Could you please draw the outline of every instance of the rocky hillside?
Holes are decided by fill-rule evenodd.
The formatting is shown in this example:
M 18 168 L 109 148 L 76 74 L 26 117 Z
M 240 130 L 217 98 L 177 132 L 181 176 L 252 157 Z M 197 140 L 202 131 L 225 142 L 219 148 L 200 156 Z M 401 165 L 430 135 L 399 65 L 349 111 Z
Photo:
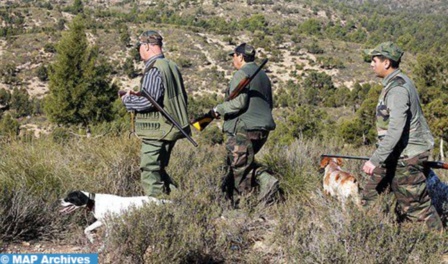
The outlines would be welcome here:
M 124 89 L 138 86 L 139 78 L 129 79 L 121 69 L 126 58 L 130 57 L 135 37 L 145 29 L 156 29 L 165 37 L 165 53 L 182 66 L 187 85 L 191 93 L 203 93 L 218 92 L 225 88 L 233 70 L 230 59 L 225 55 L 238 43 L 249 42 L 259 46 L 257 50 L 260 58 L 270 58 L 267 68 L 275 84 L 275 88 L 281 87 L 287 81 L 297 82 L 311 70 L 324 72 L 331 76 L 336 87 L 344 86 L 351 88 L 355 82 L 367 82 L 373 80 L 362 57 L 362 44 L 322 38 L 297 33 L 291 35 L 287 32 L 296 32 L 299 24 L 312 18 L 327 22 L 338 23 L 344 26 L 349 17 L 323 1 L 312 4 L 311 1 L 275 1 L 265 0 L 233 1 L 117 1 L 85 1 L 83 12 L 92 18 L 88 34 L 92 45 L 97 45 L 103 54 L 115 69 L 114 77 Z M 0 83 L 0 88 L 7 89 L 17 86 L 26 88 L 30 95 L 41 97 L 48 91 L 48 83 L 37 78 L 39 67 L 50 65 L 55 58 L 54 47 L 73 16 L 71 8 L 77 1 L 15 1 L 1 2 L 0 7 L 1 17 L 0 22 L 4 29 L 14 32 L 0 39 L 0 55 L 2 62 L 3 77 Z M 157 18 L 143 23 L 139 21 L 134 23 L 132 17 L 145 15 L 150 19 L 153 12 L 156 18 L 171 15 L 172 20 L 179 19 L 204 21 L 211 25 L 214 20 L 219 28 L 213 28 L 185 25 L 170 21 L 160 22 Z M 250 18 L 247 29 L 234 32 L 226 32 L 225 24 L 237 23 Z M 417 6 L 428 5 L 435 11 L 441 10 L 441 2 L 421 1 Z M 131 40 L 124 44 L 119 38 L 124 25 Z M 413 1 L 391 1 L 390 7 L 404 7 Z M 259 27 L 267 30 L 250 30 L 257 27 L 256 23 L 263 23 Z M 134 67 L 141 67 L 141 63 L 136 63 Z

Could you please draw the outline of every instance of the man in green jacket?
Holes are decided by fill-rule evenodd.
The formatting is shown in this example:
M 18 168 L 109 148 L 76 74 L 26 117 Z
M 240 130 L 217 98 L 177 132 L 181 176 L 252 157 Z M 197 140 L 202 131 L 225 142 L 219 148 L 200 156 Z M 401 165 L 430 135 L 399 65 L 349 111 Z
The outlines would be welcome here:
M 363 171 L 370 176 L 362 192 L 362 204 L 367 206 L 382 192 L 389 186 L 396 197 L 397 203 L 397 212 L 400 220 L 425 222 L 430 229 L 443 230 L 442 222 L 431 202 L 426 186 L 425 168 L 422 163 L 427 160 L 434 144 L 434 140 L 422 111 L 418 94 L 415 86 L 408 76 L 401 72 L 399 66 L 403 52 L 398 46 L 391 42 L 385 42 L 370 50 L 364 50 L 372 58 L 371 66 L 377 77 L 383 78 L 382 83 L 384 87 L 381 92 L 376 110 L 378 138 L 378 147 L 367 162 L 363 166 Z
M 255 190 L 258 194 L 258 201 L 264 203 L 268 203 L 272 202 L 279 189 L 279 184 L 278 180 L 265 170 L 256 164 L 254 159 L 255 155 L 266 142 L 270 131 L 275 129 L 275 125 L 272 114 L 273 102 L 271 84 L 270 79 L 262 69 L 253 79 L 249 85 L 236 98 L 224 102 L 218 105 L 213 109 L 215 116 L 224 118 L 223 130 L 227 135 L 226 150 L 227 148 L 227 174 L 222 187 L 228 198 L 235 202 L 234 197 L 234 191 L 239 195 L 243 195 L 251 193 Z M 256 52 L 253 47 L 245 43 L 235 47 L 235 50 L 229 54 L 233 59 L 233 65 L 237 70 L 232 79 L 226 94 L 227 98 L 243 79 L 254 74 L 258 67 L 254 61 Z
M 135 125 L 135 132 L 142 139 L 141 156 L 141 178 L 142 186 L 146 195 L 153 196 L 160 196 L 162 193 L 169 194 L 171 190 L 175 188 L 175 184 L 167 173 L 165 169 L 168 165 L 172 150 L 177 140 L 185 137 L 162 113 L 158 112 L 148 99 L 142 96 L 137 96 L 128 92 L 126 95 L 122 96 L 122 100 L 127 110 L 136 112 Z M 187 95 L 184 86 L 182 76 L 176 64 L 165 58 L 162 50 L 163 40 L 160 34 L 155 31 L 150 30 L 141 34 L 136 48 L 145 64 L 144 74 L 141 80 L 141 91 L 149 95 L 165 109 L 180 125 L 186 133 L 191 134 L 190 130 L 187 109 Z

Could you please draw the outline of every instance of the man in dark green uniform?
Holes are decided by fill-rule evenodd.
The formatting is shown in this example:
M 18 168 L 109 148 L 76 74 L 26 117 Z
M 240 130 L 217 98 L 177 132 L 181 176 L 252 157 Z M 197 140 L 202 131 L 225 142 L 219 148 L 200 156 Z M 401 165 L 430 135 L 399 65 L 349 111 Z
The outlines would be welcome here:
M 175 185 L 165 169 L 168 165 L 172 150 L 177 140 L 185 136 L 154 107 L 148 99 L 142 96 L 137 96 L 128 92 L 126 95 L 122 96 L 122 100 L 127 110 L 136 112 L 135 127 L 135 131 L 138 136 L 142 138 L 141 157 L 141 178 L 142 186 L 146 195 L 153 196 L 160 196 L 162 193 L 169 194 L 171 190 L 175 188 Z M 140 35 L 137 47 L 140 55 L 145 64 L 144 74 L 141 81 L 141 91 L 149 95 L 165 109 L 180 125 L 186 133 L 191 134 L 189 123 L 187 109 L 187 97 L 181 73 L 175 63 L 165 58 L 162 51 L 163 40 L 161 36 L 158 32 L 150 30 Z
M 278 191 L 279 185 L 278 180 L 265 170 L 258 166 L 254 160 L 255 155 L 265 143 L 268 137 L 270 131 L 275 129 L 275 125 L 272 114 L 273 104 L 271 84 L 270 80 L 264 71 L 261 70 L 254 78 L 248 86 L 238 96 L 231 100 L 226 101 L 220 104 L 213 109 L 215 115 L 224 119 L 223 130 L 228 136 L 226 144 L 227 154 L 227 168 L 228 174 L 223 185 L 223 191 L 227 192 L 227 197 L 233 200 L 234 191 L 239 195 L 251 193 L 255 190 L 258 192 L 258 202 L 271 203 Z M 237 70 L 232 79 L 226 94 L 228 97 L 243 79 L 254 74 L 258 67 L 254 62 L 256 50 L 251 46 L 244 43 L 235 48 L 229 55 L 233 57 L 233 64 Z
M 404 51 L 391 42 L 385 42 L 370 50 L 364 50 L 372 59 L 371 66 L 377 77 L 383 78 L 383 87 L 376 110 L 378 138 L 378 147 L 367 162 L 363 166 L 363 171 L 370 176 L 362 192 L 362 204 L 368 206 L 389 185 L 397 200 L 397 211 L 400 221 L 404 220 L 425 222 L 429 228 L 437 230 L 443 229 L 441 220 L 431 202 L 426 186 L 425 169 L 422 163 L 427 160 L 434 144 L 434 140 L 422 111 L 418 94 L 414 83 L 398 68 Z

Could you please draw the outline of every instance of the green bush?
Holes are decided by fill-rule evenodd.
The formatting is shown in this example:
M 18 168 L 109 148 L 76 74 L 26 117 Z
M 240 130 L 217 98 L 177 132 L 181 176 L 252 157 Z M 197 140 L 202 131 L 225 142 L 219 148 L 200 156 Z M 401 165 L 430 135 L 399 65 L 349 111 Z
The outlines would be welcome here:
M 116 221 L 113 227 L 114 233 L 109 243 L 110 254 L 114 260 L 123 263 L 205 263 L 221 261 L 225 259 L 220 249 L 225 252 L 226 240 L 221 238 L 226 234 L 218 234 L 212 226 L 212 220 L 219 218 L 219 211 L 216 211 L 216 206 L 210 205 L 208 201 L 184 196 L 183 199 L 175 200 L 173 204 L 166 204 L 162 206 L 149 205 L 141 210 L 135 211 L 124 217 L 122 221 Z
M 30 97 L 26 89 L 22 88 L 18 89 L 20 88 L 15 87 L 11 95 L 10 105 L 10 109 L 13 110 L 13 113 L 15 117 L 22 117 L 33 114 L 33 106 L 31 102 Z
M 20 126 L 19 122 L 8 113 L 0 119 L 0 136 L 3 137 L 10 138 L 14 138 L 19 135 Z
M 408 225 L 398 226 L 394 224 L 393 219 L 377 207 L 366 213 L 353 206 L 346 207 L 344 211 L 339 203 L 325 198 L 321 194 L 310 197 L 307 206 L 291 201 L 283 209 L 282 215 L 289 215 L 279 219 L 272 245 L 283 245 L 277 249 L 277 255 L 284 256 L 285 262 L 312 263 L 438 263 L 445 246 L 445 235 L 429 232 L 423 228 L 416 227 L 412 228 Z
M 53 43 L 46 43 L 44 46 L 44 51 L 50 53 L 55 53 L 56 51 L 56 49 Z M 61 28 L 60 30 L 62 30 Z
M 20 82 L 20 78 L 17 75 L 16 67 L 18 67 L 13 63 L 6 63 L 2 65 L 0 69 L 0 76 L 2 77 L 2 81 L 7 84 L 16 84 Z
M 44 65 L 40 65 L 42 66 L 38 67 L 37 72 L 37 76 L 40 81 L 44 81 L 43 82 L 48 80 L 48 71 L 47 67 L 44 66 Z
M 0 89 L 0 105 L 2 105 L 4 107 L 8 106 L 11 98 L 11 94 L 8 90 L 2 89 Z
M 130 78 L 134 78 L 138 76 L 138 73 L 135 68 L 134 65 L 133 59 L 128 57 L 125 61 L 122 67 L 124 73 Z
M 175 60 L 177 64 L 178 65 L 183 68 L 188 68 L 192 66 L 193 65 L 192 61 L 189 58 L 179 57 L 176 59 Z
M 201 133 L 197 136 L 200 138 L 199 142 L 200 144 L 213 145 L 217 144 L 219 145 L 223 143 L 224 141 L 224 136 L 222 131 L 215 125 L 209 125 L 206 129 L 198 133 Z

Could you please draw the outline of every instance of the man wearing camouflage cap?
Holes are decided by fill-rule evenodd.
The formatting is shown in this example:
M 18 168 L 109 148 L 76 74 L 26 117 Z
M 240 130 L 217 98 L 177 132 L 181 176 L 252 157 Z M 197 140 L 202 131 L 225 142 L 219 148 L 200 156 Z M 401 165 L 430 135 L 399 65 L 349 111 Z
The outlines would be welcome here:
M 277 194 L 279 188 L 279 184 L 278 180 L 264 169 L 255 163 L 254 159 L 255 155 L 261 148 L 267 140 L 270 131 L 275 129 L 275 125 L 272 114 L 273 102 L 271 84 L 270 79 L 262 69 L 253 79 L 250 83 L 238 96 L 231 100 L 226 101 L 216 106 L 212 111 L 216 117 L 221 117 L 224 119 L 223 132 L 228 135 L 226 144 L 227 154 L 227 173 L 221 189 L 226 193 L 227 197 L 233 201 L 235 206 L 234 192 L 240 195 L 250 194 L 254 191 L 258 191 L 258 201 L 263 204 L 272 202 Z M 254 74 L 258 67 L 254 61 L 256 52 L 253 47 L 245 43 L 239 45 L 229 54 L 233 59 L 233 65 L 237 70 L 234 75 L 227 90 L 226 94 L 227 98 L 243 79 Z
M 122 100 L 127 110 L 136 112 L 135 125 L 135 132 L 142 140 L 140 169 L 142 186 L 146 195 L 153 196 L 160 196 L 162 193 L 169 194 L 172 189 L 175 189 L 175 185 L 165 169 L 168 165 L 172 150 L 177 140 L 185 137 L 173 124 L 164 117 L 162 113 L 158 112 L 148 99 L 142 96 L 137 96 L 128 92 L 126 95 L 122 96 Z M 141 34 L 139 38 L 136 46 L 141 58 L 145 64 L 144 74 L 141 80 L 141 91 L 144 91 L 163 107 L 170 116 L 177 121 L 186 133 L 191 134 L 190 130 L 187 109 L 187 97 L 181 73 L 175 63 L 165 58 L 162 50 L 163 40 L 160 34 L 155 31 L 150 30 Z
M 442 230 L 443 228 L 441 220 L 431 202 L 426 186 L 426 180 L 425 173 L 427 169 L 423 167 L 423 162 L 428 160 L 429 155 L 434 145 L 434 140 L 421 108 L 419 96 L 415 86 L 408 76 L 401 72 L 399 66 L 403 52 L 398 46 L 391 42 L 383 42 L 373 49 L 363 51 L 372 58 L 371 66 L 376 76 L 383 79 L 382 83 L 384 87 L 381 92 L 376 110 L 376 124 L 378 135 L 378 146 L 369 160 L 363 166 L 363 171 L 370 176 L 361 194 L 364 207 L 370 205 L 375 198 L 389 186 L 396 198 L 397 202 L 396 210 L 400 221 L 404 220 L 425 222 L 428 227 L 435 230 Z

